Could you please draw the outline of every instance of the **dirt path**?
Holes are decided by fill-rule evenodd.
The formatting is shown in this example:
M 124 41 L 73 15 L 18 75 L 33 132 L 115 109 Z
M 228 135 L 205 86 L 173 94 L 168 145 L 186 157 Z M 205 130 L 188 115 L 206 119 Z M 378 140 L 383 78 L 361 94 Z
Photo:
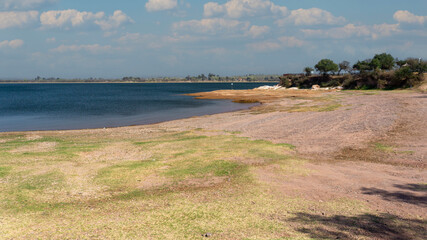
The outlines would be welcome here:
M 251 111 L 227 113 L 193 118 L 168 122 L 160 125 L 170 127 L 192 127 L 217 130 L 240 131 L 243 136 L 269 140 L 276 142 L 289 143 L 297 146 L 299 154 L 312 155 L 328 155 L 346 148 L 363 148 L 374 139 L 380 139 L 390 134 L 397 124 L 406 124 L 408 129 L 413 129 L 424 136 L 421 125 L 425 126 L 427 98 L 423 94 L 413 93 L 393 93 L 383 92 L 377 94 L 369 95 L 358 93 L 334 93 L 340 100 L 342 107 L 334 111 L 316 112 L 274 112 L 263 114 L 255 114 Z M 273 105 L 290 106 L 301 103 L 296 100 L 286 98 L 278 102 L 268 103 L 267 106 Z M 419 146 L 417 153 L 426 152 L 425 147 Z
M 427 95 L 413 92 L 396 92 L 348 93 L 334 93 L 342 107 L 334 111 L 318 112 L 273 112 L 255 115 L 253 111 L 227 113 L 168 122 L 160 125 L 175 128 L 200 128 L 216 130 L 240 131 L 241 135 L 257 139 L 263 139 L 295 145 L 299 155 L 312 160 L 306 165 L 311 171 L 310 175 L 284 179 L 272 173 L 272 169 L 262 169 L 258 171 L 259 180 L 273 186 L 283 194 L 289 196 L 302 196 L 310 200 L 325 201 L 330 199 L 345 198 L 359 200 L 366 203 L 373 211 L 392 214 L 403 217 L 427 217 L 427 173 L 426 169 L 427 145 Z M 267 103 L 264 107 L 273 105 L 290 106 L 301 103 L 286 97 L 278 102 Z

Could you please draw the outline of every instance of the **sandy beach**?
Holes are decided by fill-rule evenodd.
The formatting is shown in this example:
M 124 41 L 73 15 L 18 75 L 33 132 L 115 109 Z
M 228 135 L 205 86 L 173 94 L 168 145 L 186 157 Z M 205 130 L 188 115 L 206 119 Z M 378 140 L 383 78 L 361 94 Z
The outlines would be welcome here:
M 322 91 L 300 90 L 223 90 L 193 95 L 202 98 L 229 99 L 239 102 L 261 102 L 261 105 L 247 110 L 183 119 L 150 125 L 88 130 L 9 133 L 0 133 L 0 209 L 0 239 L 42 238 L 47 239 L 205 239 L 308 239 L 317 238 L 350 239 L 426 239 L 427 197 L 426 193 L 427 173 L 427 95 L 414 91 Z

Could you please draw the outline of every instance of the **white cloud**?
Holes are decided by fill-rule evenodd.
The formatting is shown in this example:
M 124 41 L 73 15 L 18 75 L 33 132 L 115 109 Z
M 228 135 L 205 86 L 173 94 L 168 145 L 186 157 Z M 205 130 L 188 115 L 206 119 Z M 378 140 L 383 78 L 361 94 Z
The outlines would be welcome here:
M 270 27 L 266 26 L 258 26 L 254 25 L 247 31 L 246 35 L 248 36 L 252 36 L 250 37 L 255 38 L 262 36 L 264 34 L 268 33 L 270 31 Z
M 148 12 L 149 11 L 156 11 L 169 10 L 174 8 L 177 7 L 177 0 L 149 0 L 146 4 L 145 6 Z
M 291 36 L 283 36 L 281 37 L 280 37 L 276 40 L 272 41 L 272 40 L 254 43 L 247 44 L 246 47 L 253 50 L 262 52 L 269 51 L 277 50 L 285 48 L 289 48 L 300 47 L 306 45 L 306 42 L 295 37 Z
M 14 27 L 21 27 L 32 22 L 36 21 L 39 13 L 37 11 L 17 12 L 12 11 L 10 12 L 0 12 L 0 29 L 2 29 Z
M 97 20 L 94 22 L 102 28 L 100 29 L 107 30 L 120 27 L 122 25 L 129 22 L 133 22 L 133 20 L 128 16 L 120 10 L 116 10 L 113 15 L 108 17 L 108 19 L 102 20 Z
M 418 16 L 408 11 L 405 11 L 401 10 L 396 12 L 395 13 L 393 17 L 393 18 L 400 23 L 413 23 L 422 24 L 425 22 L 427 22 L 427 16 Z
M 275 4 L 268 0 L 231 0 L 223 4 L 219 4 L 216 2 L 209 2 L 204 5 L 204 17 L 212 17 L 218 15 L 224 15 L 231 18 L 239 18 L 247 16 L 253 17 L 254 16 L 265 16 L 273 14 L 283 16 L 287 14 L 287 8 L 284 6 L 279 6 Z
M 309 9 L 301 9 L 293 10 L 288 17 L 276 21 L 276 25 L 283 26 L 288 23 L 292 23 L 296 25 L 318 25 L 325 24 L 329 25 L 340 24 L 344 23 L 346 21 L 344 17 L 337 17 L 333 16 L 330 12 L 317 8 L 313 8 Z
M 43 5 L 50 4 L 57 2 L 57 0 L 0 0 L 0 9 L 11 9 L 15 10 L 26 9 L 33 9 L 39 7 Z
M 282 46 L 289 47 L 301 47 L 306 44 L 305 41 L 295 38 L 297 37 L 290 36 L 292 37 L 284 36 L 283 37 L 279 37 L 278 39 Z
M 317 30 L 310 29 L 306 29 L 300 30 L 308 36 L 317 37 L 338 39 L 342 39 L 354 37 L 366 37 L 374 39 L 374 40 L 380 37 L 389 36 L 393 34 L 393 33 L 397 33 L 401 31 L 398 24 L 383 24 L 370 26 L 364 25 L 357 26 L 353 24 L 348 24 L 342 27 L 323 30 L 315 29 Z
M 68 10 L 52 11 L 43 12 L 40 16 L 40 21 L 43 28 L 63 28 L 68 29 L 71 27 L 75 27 L 82 26 L 88 24 L 98 25 L 102 30 L 110 30 L 114 28 L 118 28 L 125 23 L 129 22 L 133 22 L 133 20 L 120 10 L 116 10 L 112 16 L 106 17 L 104 12 L 99 12 L 95 13 L 91 12 L 81 12 L 77 10 L 73 9 Z
M 20 39 L 16 39 L 14 40 L 9 40 L 11 41 L 5 40 L 0 42 L 0 48 L 7 48 L 5 47 L 11 48 L 15 48 L 13 49 L 20 47 L 24 44 L 24 41 Z
M 220 4 L 216 2 L 209 2 L 204 5 L 204 15 L 207 17 L 211 17 L 222 13 L 225 12 L 225 6 Z
M 200 33 L 215 34 L 219 32 L 227 32 L 244 31 L 249 28 L 249 22 L 244 22 L 240 21 L 221 18 L 211 18 L 207 19 L 195 20 L 184 21 L 178 22 L 173 24 L 173 29 L 178 30 L 191 31 Z
M 399 24 L 380 24 L 376 25 L 373 25 L 372 28 L 372 33 L 371 35 L 373 39 L 377 39 L 379 37 L 391 36 L 393 33 L 397 33 L 401 31 L 400 26 Z
M 81 12 L 74 9 L 68 9 L 70 10 L 48 11 L 42 13 L 40 17 L 40 21 L 43 27 L 52 28 L 68 27 L 70 26 L 74 27 L 82 25 L 88 21 L 92 20 L 92 21 L 96 20 L 101 19 L 105 16 L 104 12 L 93 13 L 91 12 Z
M 98 44 L 95 44 L 91 45 L 61 45 L 58 47 L 50 50 L 53 52 L 61 53 L 68 52 L 72 52 L 85 51 L 93 53 L 103 53 L 108 51 L 112 49 L 113 48 L 109 45 L 107 45 L 103 46 Z

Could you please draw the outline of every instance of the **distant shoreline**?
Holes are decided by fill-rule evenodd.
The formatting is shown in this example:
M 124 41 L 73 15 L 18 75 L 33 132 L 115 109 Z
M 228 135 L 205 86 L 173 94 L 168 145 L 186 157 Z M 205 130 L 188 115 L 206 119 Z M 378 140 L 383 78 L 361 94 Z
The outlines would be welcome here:
M 157 81 L 137 82 L 131 81 L 127 82 L 121 81 L 104 81 L 100 82 L 94 81 L 93 82 L 87 81 L 48 81 L 44 82 L 24 81 L 1 81 L 0 79 L 0 84 L 114 84 L 140 84 L 161 83 L 265 83 L 276 83 L 279 81 Z

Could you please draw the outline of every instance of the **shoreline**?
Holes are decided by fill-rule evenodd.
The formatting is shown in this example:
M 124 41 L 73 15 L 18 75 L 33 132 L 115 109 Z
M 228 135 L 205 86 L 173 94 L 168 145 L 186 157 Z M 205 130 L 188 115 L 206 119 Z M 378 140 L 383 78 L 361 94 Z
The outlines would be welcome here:
M 3 221 L 2 232 L 6 238 L 133 238 L 146 239 L 155 236 L 166 239 L 171 236 L 175 239 L 197 239 L 209 232 L 215 239 L 251 238 L 256 233 L 263 238 L 310 238 L 305 229 L 312 231 L 348 231 L 348 238 L 384 238 L 384 232 L 376 229 L 393 229 L 392 239 L 398 233 L 406 239 L 423 239 L 426 228 L 425 195 L 427 146 L 421 144 L 427 139 L 426 98 L 418 92 L 380 92 L 373 94 L 366 91 L 323 92 L 315 91 L 263 91 L 263 96 L 256 90 L 235 90 L 233 96 L 250 97 L 265 103 L 252 109 L 186 118 L 153 124 L 108 128 L 0 133 L 0 190 L 4 193 L 0 198 L 0 217 Z M 223 97 L 230 97 L 228 90 L 214 93 Z
M 186 117 L 170 118 L 172 119 L 156 121 L 148 123 L 108 127 L 82 128 L 70 129 L 39 130 L 11 131 L 0 131 L 0 134 L 5 133 L 20 133 L 43 132 L 68 131 L 93 130 L 113 129 L 131 127 L 147 126 L 164 123 L 172 121 L 189 119 L 197 117 L 208 116 L 219 114 L 230 113 L 250 110 L 254 108 L 259 107 L 264 104 L 273 102 L 284 98 L 291 97 L 319 96 L 323 93 L 331 92 L 335 92 L 335 90 L 323 91 L 314 91 L 305 89 L 295 90 L 286 89 L 284 90 L 270 90 L 249 89 L 245 90 L 218 90 L 206 92 L 201 92 L 184 94 L 182 95 L 190 96 L 196 99 L 205 100 L 227 100 L 235 103 L 244 104 L 248 104 L 252 105 L 241 109 L 226 111 L 222 111 L 215 113 L 198 115 L 194 115 Z
M 312 95 L 317 96 L 327 92 L 335 92 L 334 90 L 317 92 L 310 90 L 303 89 L 299 90 L 292 90 L 288 89 L 282 90 L 273 90 L 248 89 L 246 90 L 218 90 L 207 92 L 201 92 L 184 94 L 182 95 L 190 96 L 196 99 L 205 100 L 228 100 L 235 103 L 244 104 L 248 104 L 252 105 L 241 109 L 227 111 L 223 111 L 209 114 L 195 115 L 180 118 L 173 118 L 166 120 L 156 121 L 148 123 L 108 127 L 85 128 L 67 129 L 41 130 L 10 131 L 0 131 L 0 133 L 20 133 L 43 132 L 67 131 L 92 130 L 113 129 L 129 127 L 148 126 L 178 120 L 190 119 L 195 117 L 210 116 L 218 114 L 230 113 L 234 112 L 245 111 L 258 107 L 266 103 L 270 103 L 284 98 L 297 96 L 302 97 L 306 95 L 308 96 Z
M 43 133 L 55 132 L 62 131 L 60 132 L 69 131 L 87 131 L 96 130 L 117 129 L 122 128 L 141 127 L 155 125 L 173 121 L 189 119 L 197 117 L 210 116 L 218 114 L 230 113 L 242 111 L 246 111 L 259 106 L 263 104 L 259 102 L 255 103 L 247 103 L 243 102 L 239 104 L 248 104 L 252 105 L 241 109 L 221 111 L 221 112 L 206 114 L 198 115 L 194 115 L 187 117 L 183 117 L 173 118 L 166 120 L 155 121 L 153 122 L 141 124 L 136 124 L 119 126 L 107 127 L 84 128 L 68 129 L 41 130 L 35 130 L 13 131 L 0 131 L 0 135 L 3 134 L 9 134 L 30 133 L 34 133 L 38 132 Z M 228 100 L 226 99 L 211 99 L 214 100 Z
M 87 128 L 66 129 L 44 130 L 39 130 L 17 131 L 0 131 L 0 135 L 3 134 L 8 134 L 31 133 L 42 133 L 57 132 L 80 131 L 105 130 L 112 129 L 129 128 L 140 127 L 151 126 L 165 123 L 169 122 L 182 120 L 186 120 L 198 117 L 211 116 L 219 114 L 231 113 L 235 113 L 237 112 L 250 110 L 252 108 L 262 105 L 262 103 L 257 104 L 255 103 L 240 103 L 243 104 L 256 104 L 254 105 L 244 109 L 240 109 L 228 111 L 225 111 L 216 113 L 199 115 L 194 115 L 189 117 L 177 118 L 161 121 L 151 122 L 153 123 L 139 124 L 129 125 L 119 126 L 109 127 Z
M 183 81 L 176 81 L 166 82 L 162 81 L 144 82 L 130 82 L 116 81 L 88 82 L 81 82 L 77 81 L 63 82 L 26 82 L 22 81 L 6 82 L 0 81 L 0 84 L 111 84 L 154 84 L 158 84 L 163 83 L 161 84 L 174 83 L 226 83 L 278 83 L 278 81 L 197 81 L 193 82 Z

